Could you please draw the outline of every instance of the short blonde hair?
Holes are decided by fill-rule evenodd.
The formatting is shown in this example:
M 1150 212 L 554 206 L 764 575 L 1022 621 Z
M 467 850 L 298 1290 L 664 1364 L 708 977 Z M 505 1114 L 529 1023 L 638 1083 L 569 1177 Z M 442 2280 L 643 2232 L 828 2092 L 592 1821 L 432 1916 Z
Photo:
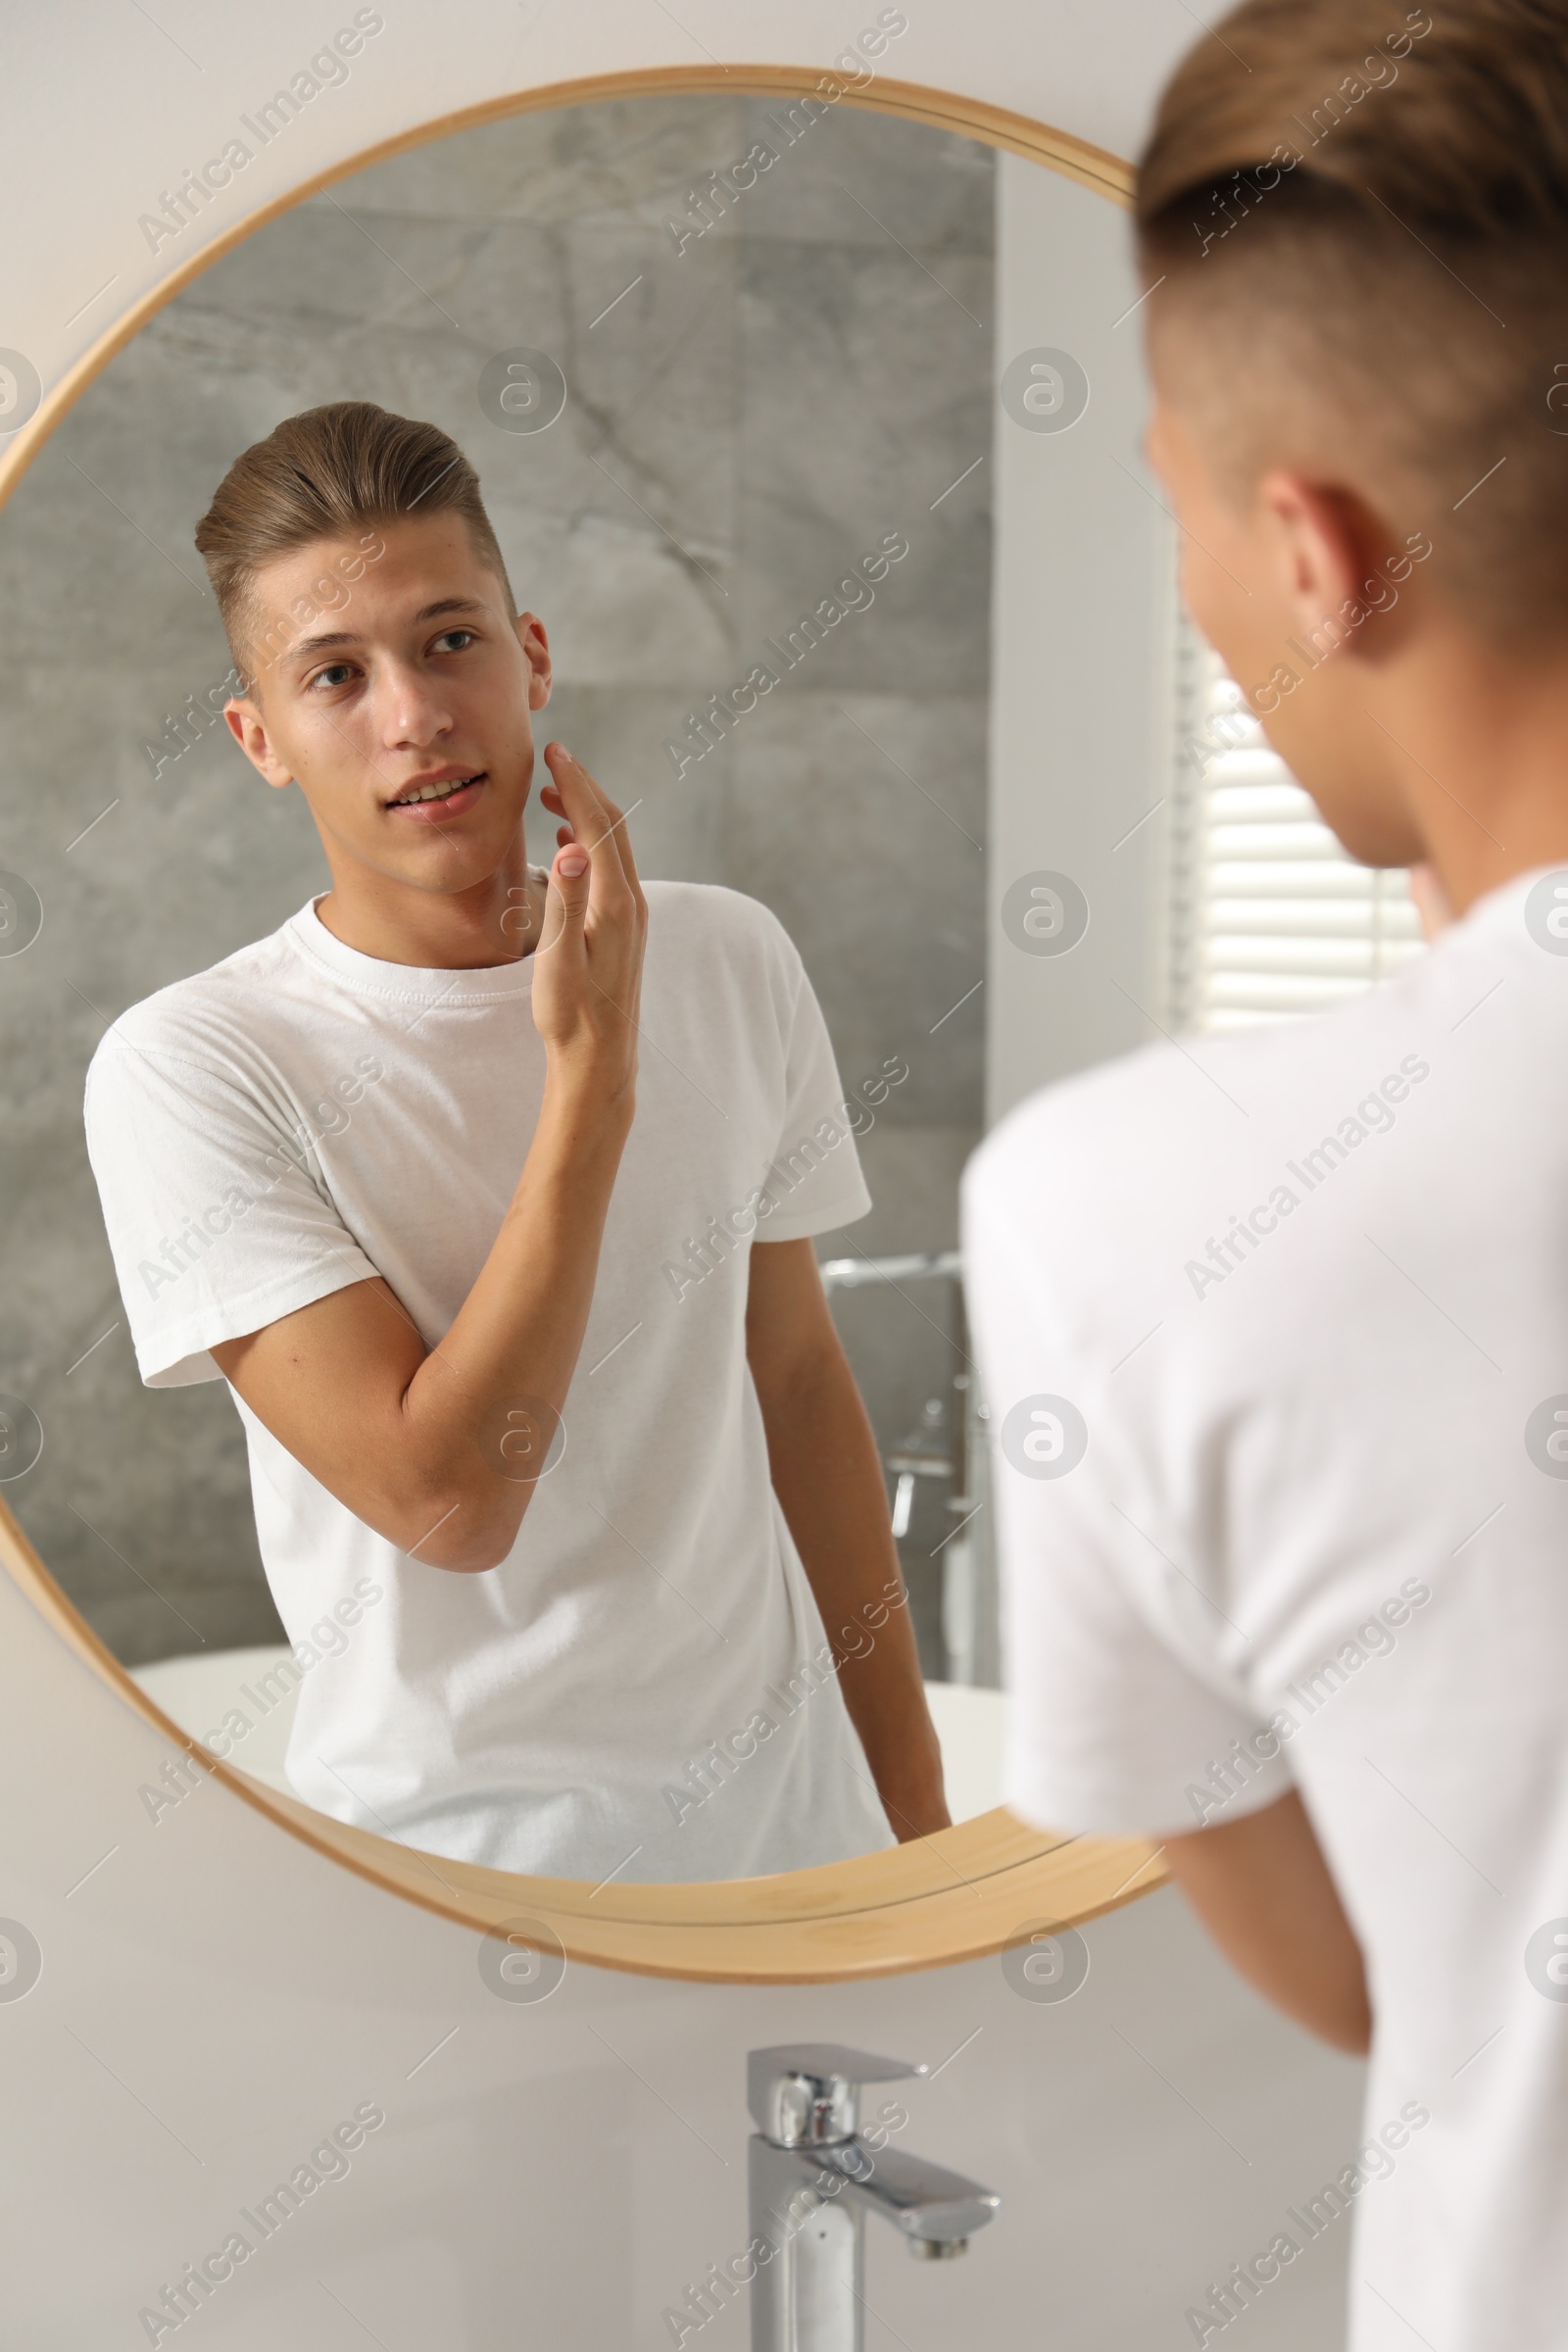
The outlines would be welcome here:
M 1370 10 L 1366 0 L 1245 0 L 1191 48 L 1164 90 L 1141 164 L 1135 217 L 1157 371 L 1166 356 L 1215 415 L 1211 445 L 1224 478 L 1309 451 L 1332 461 L 1403 529 L 1417 523 L 1431 534 L 1434 583 L 1488 634 L 1555 633 L 1568 617 L 1568 0 L 1434 0 L 1428 8 Z
M 236 668 L 247 677 L 256 621 L 255 580 L 266 563 L 301 547 L 418 513 L 454 512 L 465 517 L 481 561 L 499 577 L 512 614 L 516 610 L 501 550 L 483 504 L 476 471 L 454 440 L 434 424 L 403 417 L 368 402 L 338 402 L 295 415 L 242 454 L 229 468 L 193 536 L 211 580 Z

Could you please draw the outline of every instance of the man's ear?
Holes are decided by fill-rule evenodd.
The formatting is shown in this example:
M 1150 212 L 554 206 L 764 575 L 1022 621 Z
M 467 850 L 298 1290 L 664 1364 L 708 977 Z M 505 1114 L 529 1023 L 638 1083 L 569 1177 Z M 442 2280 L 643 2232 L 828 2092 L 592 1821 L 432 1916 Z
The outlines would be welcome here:
M 534 711 L 544 709 L 549 700 L 553 681 L 553 667 L 544 626 L 533 613 L 524 612 L 517 615 L 514 625 L 530 670 L 529 709 Z
M 1298 637 L 1308 640 L 1330 620 L 1350 626 L 1347 649 L 1363 655 L 1373 650 L 1373 638 L 1359 625 L 1375 612 L 1387 612 L 1398 600 L 1377 568 L 1400 543 L 1388 526 L 1350 490 L 1318 484 L 1298 473 L 1276 468 L 1260 480 L 1257 494 L 1269 536 L 1276 574 Z M 1388 640 L 1381 636 L 1375 642 L 1380 653 Z
M 265 720 L 257 704 L 248 697 L 230 698 L 223 708 L 223 715 L 236 742 L 264 779 L 275 788 L 283 788 L 294 781 L 292 772 L 272 752 Z

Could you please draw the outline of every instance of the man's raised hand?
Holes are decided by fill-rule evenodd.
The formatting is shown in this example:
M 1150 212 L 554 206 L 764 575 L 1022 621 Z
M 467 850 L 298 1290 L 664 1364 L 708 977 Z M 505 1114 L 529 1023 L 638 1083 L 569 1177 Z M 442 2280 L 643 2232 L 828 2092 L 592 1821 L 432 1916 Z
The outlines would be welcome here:
M 551 867 L 542 937 L 534 957 L 533 1012 L 554 1071 L 582 1084 L 602 1100 L 630 1099 L 637 1065 L 637 1023 L 648 913 L 623 817 L 583 765 L 558 741 L 543 752 L 551 780 L 541 788 L 540 802 L 559 818 L 557 854 Z

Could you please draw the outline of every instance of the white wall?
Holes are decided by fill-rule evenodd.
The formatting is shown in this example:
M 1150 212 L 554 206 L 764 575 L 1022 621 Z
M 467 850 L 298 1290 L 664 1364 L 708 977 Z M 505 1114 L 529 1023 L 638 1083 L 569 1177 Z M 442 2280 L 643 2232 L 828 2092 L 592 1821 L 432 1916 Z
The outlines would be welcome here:
M 384 2107 L 387 2123 L 180 2331 L 219 2352 L 338 2352 L 372 2341 L 393 2352 L 438 2343 L 452 2352 L 636 2352 L 674 2340 L 660 2315 L 705 2268 L 745 2242 L 743 2052 L 801 2033 L 951 2064 L 911 2097 L 907 2144 L 973 2173 L 1007 2196 L 1004 2215 L 958 2265 L 915 2266 L 883 2234 L 871 2252 L 869 2344 L 1151 2352 L 1192 2340 L 1182 2310 L 1346 2159 L 1360 2071 L 1310 2046 L 1230 1980 L 1166 1893 L 1090 1929 L 1090 1982 L 1062 2008 L 1022 2001 L 996 1961 L 862 1986 L 711 1990 L 575 1969 L 543 2006 L 503 2005 L 480 1982 L 474 1938 L 335 1870 L 211 1785 L 154 1823 L 137 1793 L 165 1761 L 152 1733 L 79 1667 L 13 1588 L 0 1579 L 0 1915 L 24 1922 L 43 1949 L 43 1975 L 23 2000 L 0 1999 L 5 2341 L 32 2352 L 105 2352 L 149 2341 L 136 2313 L 364 2099 Z M 17 201 L 0 269 L 0 342 L 28 354 L 47 384 L 171 261 L 148 253 L 136 216 L 353 14 L 318 0 L 275 0 L 265 12 L 195 0 L 10 13 L 6 157 Z M 409 123 L 523 83 L 708 56 L 827 62 L 875 8 L 683 0 L 676 16 L 650 0 L 388 0 L 385 25 L 344 88 L 326 92 L 250 170 L 244 197 L 257 200 Z M 1193 31 L 1183 0 L 920 2 L 889 65 L 901 77 L 969 91 L 1130 150 L 1162 69 Z M 1329 2237 L 1294 2268 L 1246 2322 L 1252 2352 L 1323 2352 L 1336 2341 L 1345 2243 Z M 1101 840 L 1066 797 L 1042 838 L 1090 863 Z M 1065 283 L 1044 341 L 1080 339 L 1092 375 L 1098 313 L 1060 334 Z M 1035 858 L 1029 818 L 1009 805 L 1007 855 Z M 739 2349 L 744 2317 L 730 2310 L 699 2339 Z M 1127 645 L 1146 627 L 1135 553 Z M 1017 1062 L 1013 1090 L 1048 1071 Z
M 1015 355 L 1039 348 L 1065 350 L 1089 377 L 1088 409 L 1062 432 L 1025 431 L 998 406 L 996 437 L 987 1108 L 993 1121 L 1034 1088 L 1155 1037 L 1163 952 L 1160 880 L 1166 810 L 1139 824 L 1167 791 L 1170 765 L 1169 671 L 1174 599 L 1173 530 L 1140 453 L 1146 395 L 1127 215 L 1081 187 L 1005 154 L 999 172 L 997 368 L 999 378 Z M 996 917 L 1014 878 L 1042 870 L 1070 875 L 1090 903 L 1089 931 L 1068 954 L 1047 956 L 1021 952 Z
M 1007 2199 L 1001 2216 L 953 2266 L 916 2264 L 875 2224 L 869 2258 L 869 2350 L 1170 2352 L 1193 2339 L 1182 2314 L 1232 2262 L 1250 2258 L 1349 2156 L 1361 2069 L 1312 2046 L 1235 1984 L 1166 1891 L 1089 1928 L 1090 1979 L 1063 2006 L 1025 2002 L 995 1960 L 856 1986 L 701 1988 L 575 1967 L 541 2005 L 504 2004 L 481 1983 L 473 1936 L 388 1896 L 314 1854 L 211 1783 L 153 1820 L 139 1794 L 167 1760 L 154 1733 L 91 1679 L 8 1581 L 0 1578 L 0 1788 L 8 1790 L 0 1914 L 24 1923 L 43 1949 L 43 1974 L 23 2000 L 0 2000 L 0 2227 L 7 2242 L 0 2339 L 18 2352 L 113 2352 L 149 2341 L 136 2314 L 188 2262 L 201 2259 L 362 2100 L 379 2103 L 387 2122 L 186 2324 L 177 2340 L 218 2352 L 656 2352 L 673 2340 L 662 2315 L 704 2271 L 746 2245 L 744 2053 L 792 2036 L 838 2039 L 943 2068 L 934 2082 L 908 2087 L 906 2146 L 971 2174 Z M 1346 2242 L 1326 2236 L 1248 2315 L 1250 2352 L 1327 2352 L 1336 2342 Z M 745 2316 L 735 2308 L 686 2342 L 744 2352 Z
M 877 19 L 882 0 L 683 0 L 676 9 L 637 0 L 382 0 L 383 29 L 368 40 L 342 86 L 323 90 L 177 240 L 151 251 L 138 220 L 181 174 L 204 164 L 357 13 L 358 0 L 270 0 L 265 10 L 220 0 L 161 0 L 149 11 L 115 0 L 74 0 L 70 9 L 6 10 L 6 156 L 14 208 L 0 265 L 0 343 L 27 354 L 46 384 L 196 244 L 320 171 L 409 127 L 516 90 L 629 70 L 760 62 L 825 67 Z M 1122 155 L 1134 152 L 1161 74 L 1192 37 L 1195 14 L 1178 0 L 911 0 L 907 27 L 880 60 L 887 75 L 966 94 L 1052 122 Z

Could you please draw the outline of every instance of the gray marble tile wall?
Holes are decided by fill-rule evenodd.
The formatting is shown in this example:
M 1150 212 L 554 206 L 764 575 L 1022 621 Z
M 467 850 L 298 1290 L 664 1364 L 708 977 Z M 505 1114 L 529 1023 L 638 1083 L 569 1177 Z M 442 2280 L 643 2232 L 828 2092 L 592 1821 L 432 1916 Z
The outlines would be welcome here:
M 799 942 L 851 1084 L 897 1055 L 909 1067 L 863 1146 L 876 1210 L 823 1252 L 939 1248 L 955 1241 L 955 1177 L 981 1122 L 984 791 L 989 632 L 993 155 L 975 144 L 840 104 L 811 122 L 780 100 L 644 99 L 514 119 L 378 167 L 290 212 L 207 271 L 118 357 L 43 452 L 0 523 L 0 707 L 7 716 L 0 861 L 40 893 L 44 930 L 24 956 L 0 957 L 1 1391 L 31 1405 L 45 1430 L 42 1457 L 2 1490 L 69 1593 L 125 1661 L 279 1638 L 255 1549 L 242 1433 L 220 1383 L 153 1395 L 138 1384 L 81 1138 L 81 1074 L 103 1029 L 125 1005 L 275 926 L 327 879 L 300 798 L 266 789 L 216 723 L 153 774 L 165 719 L 222 678 L 228 662 L 190 532 L 228 462 L 286 414 L 324 400 L 361 396 L 440 421 L 478 464 L 517 595 L 549 627 L 560 676 L 550 723 L 628 804 L 645 873 L 725 881 L 769 903 Z M 949 1378 L 949 1301 L 940 1289 L 845 1299 L 841 1320 L 886 1448 Z M 570 387 L 560 420 L 539 433 L 505 432 L 481 412 L 474 387 L 491 355 L 524 345 L 553 355 Z M 760 661 L 781 682 L 682 772 L 666 746 Z M 906 1552 L 926 1641 L 931 1643 L 940 1509 L 917 1519 Z M 791 631 L 829 596 L 850 609 L 786 666 Z M 870 588 L 839 593 L 858 558 L 906 544 Z M 731 169 L 762 144 L 775 159 L 743 190 Z

